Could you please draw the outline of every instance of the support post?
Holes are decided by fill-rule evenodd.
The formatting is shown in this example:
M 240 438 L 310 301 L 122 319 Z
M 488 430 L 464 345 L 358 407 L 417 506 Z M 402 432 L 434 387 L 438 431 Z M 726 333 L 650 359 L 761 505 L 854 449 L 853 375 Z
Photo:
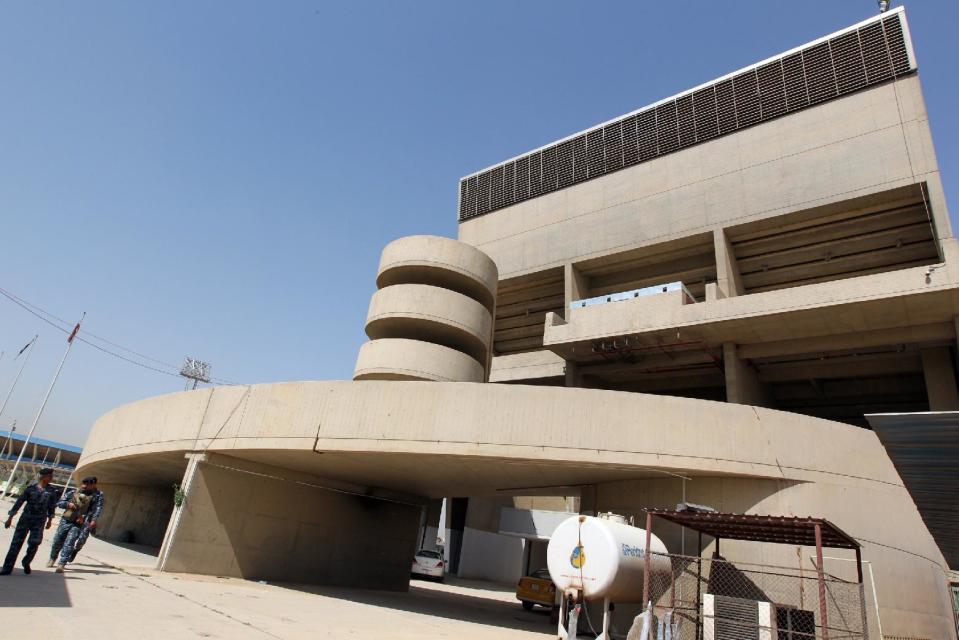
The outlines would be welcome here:
M 738 266 L 731 243 L 728 238 L 724 229 L 715 229 L 714 234 L 714 245 L 717 273 L 717 287 L 722 298 L 743 295 L 744 291 Z
M 696 638 L 698 640 L 702 637 L 703 627 L 703 612 L 701 611 L 702 599 L 702 544 L 702 532 L 698 532 L 697 545 L 697 571 L 696 594 Z
M 207 457 L 206 453 L 202 451 L 196 451 L 185 454 L 188 462 L 181 485 L 184 496 L 183 504 L 174 508 L 160 551 L 157 564 L 157 571 L 164 571 L 170 551 L 175 539 L 182 513 L 187 507 L 193 483 L 199 464 L 206 461 Z
M 822 631 L 821 636 L 824 640 L 828 640 L 829 636 L 826 594 L 823 566 L 822 539 L 821 524 L 815 523 L 814 527 L 815 535 L 817 566 L 817 575 L 819 594 L 820 619 Z
M 861 548 L 857 547 L 855 550 L 856 560 L 856 565 L 858 581 L 861 585 L 863 582 L 862 560 L 861 555 Z
M 604 640 L 609 640 L 610 614 L 610 602 L 609 598 L 604 598 L 603 603 L 603 617 L 601 639 Z
M 650 551 L 651 539 L 651 534 L 652 514 L 647 511 L 646 518 L 646 534 L 644 556 L 644 570 L 643 607 L 648 606 L 650 593 L 650 583 L 651 561 Z

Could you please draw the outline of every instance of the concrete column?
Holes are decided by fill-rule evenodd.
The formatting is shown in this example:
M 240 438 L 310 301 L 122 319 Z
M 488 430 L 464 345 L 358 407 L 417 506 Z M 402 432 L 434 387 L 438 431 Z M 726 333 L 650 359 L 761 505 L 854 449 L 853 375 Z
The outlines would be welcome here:
M 727 402 L 768 407 L 773 404 L 770 392 L 760 381 L 757 372 L 738 356 L 736 344 L 732 343 L 723 343 L 723 357 L 725 373 Z
M 584 299 L 588 294 L 588 278 L 581 273 L 573 264 L 567 263 L 564 267 L 564 282 L 565 306 L 563 316 L 569 321 L 569 316 L 570 306 L 573 301 Z
M 714 234 L 714 243 L 717 272 L 717 283 L 718 297 L 722 298 L 743 295 L 743 288 L 738 265 L 729 240 L 724 229 L 715 229 Z
M 939 170 L 924 174 L 923 178 L 926 182 L 925 187 L 925 195 L 937 236 L 940 240 L 954 237 L 944 191 L 941 181 Z
M 920 350 L 927 393 L 931 411 L 946 411 L 959 410 L 959 391 L 957 391 L 956 376 L 949 347 L 934 347 Z
M 594 515 L 597 513 L 598 495 L 598 489 L 596 484 L 586 485 L 580 487 L 580 500 L 579 513 L 585 515 Z
M 184 495 L 183 504 L 178 509 L 175 505 L 162 541 L 157 563 L 157 570 L 162 571 L 166 570 L 166 564 L 170 550 L 175 540 L 185 505 L 190 493 L 199 463 L 206 459 L 206 454 L 202 452 L 192 452 L 184 455 L 189 461 L 179 486 Z
M 418 548 L 437 549 L 436 540 L 439 533 L 440 521 L 443 499 L 433 499 L 423 509 L 423 514 L 421 528 L 419 537 Z
M 458 575 L 461 556 L 463 538 L 469 502 L 469 498 L 448 498 L 447 503 L 446 516 L 448 565 L 450 574 Z
M 573 361 L 567 360 L 564 367 L 565 375 L 565 387 L 571 387 L 578 388 L 582 387 L 582 375 L 578 364 Z

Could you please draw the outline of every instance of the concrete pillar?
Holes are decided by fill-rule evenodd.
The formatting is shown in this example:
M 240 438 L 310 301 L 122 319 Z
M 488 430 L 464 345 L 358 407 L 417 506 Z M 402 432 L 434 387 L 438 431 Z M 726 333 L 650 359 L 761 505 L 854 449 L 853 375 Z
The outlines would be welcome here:
M 924 193 L 929 211 L 933 221 L 936 235 L 940 240 L 954 237 L 946 201 L 944 190 L 942 185 L 939 170 L 924 175 L 925 182 Z
M 175 506 L 169 519 L 158 556 L 157 568 L 160 572 L 166 570 L 166 564 L 169 552 L 176 538 L 181 518 L 184 512 L 183 506 L 189 497 L 199 463 L 206 459 L 206 454 L 202 452 L 191 452 L 184 455 L 188 461 L 184 475 L 179 485 L 180 489 L 183 493 L 183 504 L 179 508 Z
M 768 407 L 773 404 L 770 392 L 766 386 L 761 383 L 755 370 L 739 357 L 736 345 L 732 343 L 723 343 L 723 358 L 725 374 L 727 402 Z
M 161 556 L 160 567 L 168 571 L 305 583 L 406 591 L 409 583 L 410 562 L 414 554 L 422 505 L 327 489 L 322 479 L 312 479 L 301 473 L 215 454 L 204 459 L 202 455 L 191 458 L 184 484 L 187 497 L 174 516 Z
M 582 375 L 579 366 L 575 361 L 567 360 L 564 368 L 565 374 L 565 386 L 568 387 L 578 388 L 582 387 Z
M 714 244 L 717 274 L 717 297 L 722 298 L 743 295 L 743 288 L 738 265 L 729 240 L 724 229 L 715 229 L 714 234 Z
M 588 278 L 584 275 L 572 263 L 567 263 L 564 267 L 564 290 L 565 306 L 563 316 L 569 321 L 570 304 L 574 301 L 586 298 L 588 294 Z
M 598 495 L 598 489 L 596 484 L 586 485 L 580 487 L 580 494 L 581 496 L 579 509 L 579 513 L 585 515 L 594 515 L 597 513 Z
M 418 548 L 433 549 L 437 548 L 436 540 L 439 533 L 440 521 L 443 499 L 432 499 L 423 509 L 423 515 L 418 544 Z
M 458 575 L 461 556 L 463 538 L 466 519 L 469 502 L 469 498 L 448 498 L 447 503 L 446 515 L 447 541 L 447 547 L 449 574 Z
M 949 347 L 935 347 L 920 350 L 927 393 L 931 411 L 946 411 L 959 410 L 959 392 L 956 385 L 956 375 Z

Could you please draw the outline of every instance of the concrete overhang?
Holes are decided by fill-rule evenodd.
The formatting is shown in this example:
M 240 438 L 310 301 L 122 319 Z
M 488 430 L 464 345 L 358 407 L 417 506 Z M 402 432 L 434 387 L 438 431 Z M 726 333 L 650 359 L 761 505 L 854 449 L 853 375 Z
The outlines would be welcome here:
M 826 336 L 841 333 L 854 333 L 938 323 L 951 323 L 959 313 L 959 281 L 944 268 L 929 271 L 927 266 L 807 286 L 688 304 L 679 296 L 666 294 L 570 310 L 568 321 L 557 314 L 547 314 L 543 347 L 570 361 L 596 358 L 593 346 L 598 341 L 629 337 L 641 345 L 696 340 L 713 346 L 728 342 L 751 344 Z
M 215 388 L 152 398 L 114 409 L 94 425 L 81 462 L 81 472 L 91 471 L 113 482 L 162 484 L 179 480 L 185 464 L 183 454 L 191 451 L 215 453 L 363 488 L 429 497 L 519 494 L 568 494 L 569 487 L 628 479 L 719 476 L 773 479 L 803 483 L 841 475 L 844 481 L 895 490 L 901 485 L 874 435 L 869 431 L 801 415 L 741 405 L 613 391 L 467 383 L 362 381 L 285 383 Z M 810 451 L 809 442 L 829 442 L 830 446 Z

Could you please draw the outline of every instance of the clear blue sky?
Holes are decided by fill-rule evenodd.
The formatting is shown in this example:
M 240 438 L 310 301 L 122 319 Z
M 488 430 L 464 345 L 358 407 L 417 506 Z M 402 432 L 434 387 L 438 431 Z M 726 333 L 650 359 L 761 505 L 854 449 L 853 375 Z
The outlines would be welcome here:
M 2 225 L 1 286 L 71 323 L 86 310 L 88 330 L 158 359 L 178 365 L 186 354 L 212 361 L 214 376 L 240 382 L 350 378 L 382 246 L 395 237 L 421 233 L 455 236 L 458 177 L 867 18 L 877 12 L 873 0 L 612 2 L 507 0 L 479 2 L 230 2 L 0 2 L 0 218 Z M 80 343 L 70 356 L 37 435 L 82 445 L 95 418 L 117 404 L 184 388 L 181 380 L 121 362 Z M 955 44 L 959 2 L 921 1 L 907 7 L 947 196 L 959 207 L 959 139 Z M 17 371 L 12 354 L 36 332 L 41 340 L 0 423 L 29 424 L 65 345 L 64 336 L 4 299 L 0 303 L 0 399 Z

